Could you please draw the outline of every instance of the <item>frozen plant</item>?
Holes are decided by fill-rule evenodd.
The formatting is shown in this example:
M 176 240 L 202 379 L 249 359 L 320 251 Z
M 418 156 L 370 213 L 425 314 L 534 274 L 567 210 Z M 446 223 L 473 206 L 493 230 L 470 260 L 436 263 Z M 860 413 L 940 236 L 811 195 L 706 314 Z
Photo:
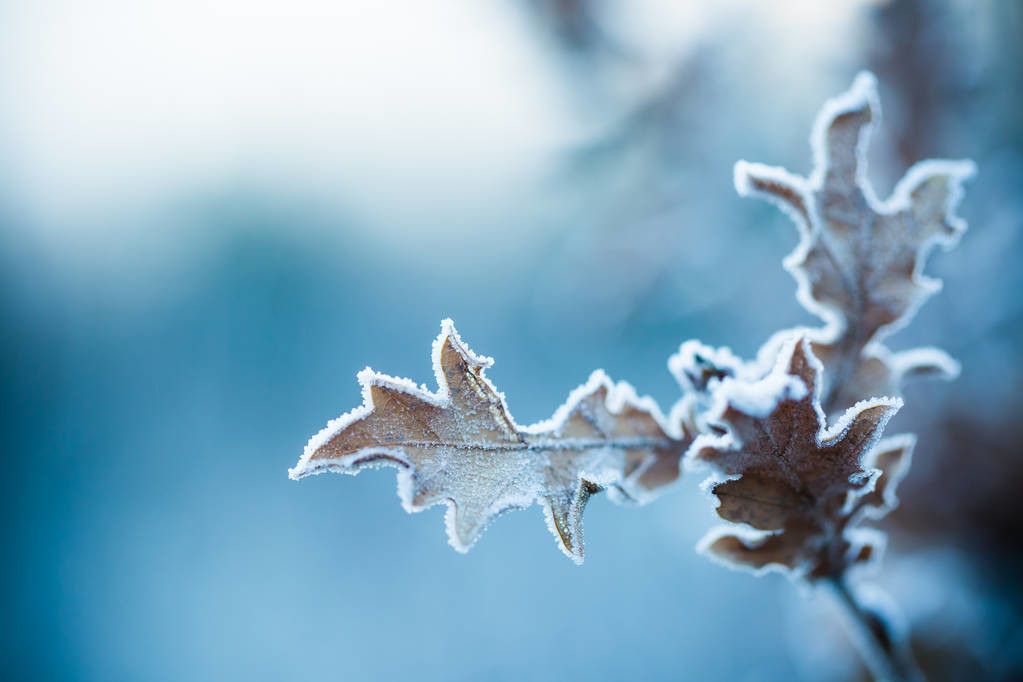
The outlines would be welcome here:
M 881 438 L 888 420 L 902 406 L 901 385 L 916 376 L 955 377 L 959 365 L 943 351 L 930 347 L 892 353 L 882 339 L 909 322 L 919 306 L 941 286 L 921 272 L 933 246 L 952 247 L 966 227 L 953 213 L 973 163 L 928 160 L 912 167 L 887 201 L 878 201 L 866 180 L 865 150 L 879 111 L 874 77 L 864 72 L 848 92 L 824 105 L 811 137 L 816 167 L 807 179 L 761 164 L 737 163 L 734 178 L 739 194 L 762 196 L 778 203 L 796 221 L 800 243 L 783 264 L 796 277 L 798 302 L 823 321 L 823 326 L 780 331 L 765 343 L 755 360 L 745 361 L 726 350 L 687 341 L 667 363 L 683 393 L 666 415 L 651 399 L 597 371 L 548 420 L 527 427 L 515 423 L 504 397 L 484 375 L 493 361 L 470 350 L 447 319 L 432 349 L 437 391 L 365 368 L 359 375 L 364 404 L 334 420 L 312 438 L 290 476 L 295 479 L 329 470 L 352 474 L 384 464 L 398 468 L 398 492 L 404 508 L 413 513 L 443 502 L 449 541 L 457 551 L 467 551 L 494 517 L 507 510 L 542 504 L 548 526 L 563 552 L 578 563 L 583 559 L 582 514 L 590 496 L 606 489 L 614 501 L 647 503 L 680 477 L 680 471 L 710 470 L 704 487 L 717 502 L 716 511 L 727 524 L 709 531 L 698 548 L 720 562 L 757 573 L 775 569 L 812 585 L 828 586 L 844 608 L 857 646 L 877 679 L 914 680 L 922 678 L 886 603 L 871 587 L 849 582 L 852 570 L 877 564 L 885 542 L 881 531 L 859 527 L 866 518 L 878 519 L 896 506 L 895 488 L 908 469 L 916 438 L 908 434 Z

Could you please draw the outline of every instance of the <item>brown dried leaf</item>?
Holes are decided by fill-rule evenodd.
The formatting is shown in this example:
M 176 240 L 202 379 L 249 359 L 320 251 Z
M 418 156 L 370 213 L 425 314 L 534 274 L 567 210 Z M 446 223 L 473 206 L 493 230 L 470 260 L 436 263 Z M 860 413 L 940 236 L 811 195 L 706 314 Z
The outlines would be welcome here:
M 874 530 L 855 527 L 864 517 L 881 518 L 898 505 L 894 489 L 908 471 L 915 439 L 911 434 L 881 439 L 864 459 L 863 466 L 878 472 L 872 486 L 833 495 L 819 503 L 813 514 L 787 516 L 780 532 L 751 534 L 735 532 L 734 527 L 722 526 L 711 532 L 701 543 L 701 550 L 731 566 L 745 567 L 754 571 L 781 570 L 813 579 L 839 575 L 853 565 L 871 564 L 878 559 L 885 546 L 884 535 Z
M 818 116 L 812 140 L 816 165 L 808 179 L 793 175 L 782 169 L 739 161 L 735 168 L 736 186 L 740 194 L 762 196 L 782 206 L 797 223 L 801 242 L 784 263 L 798 281 L 798 299 L 809 310 L 828 324 L 812 336 L 814 352 L 826 367 L 828 381 L 822 402 L 830 413 L 872 395 L 898 395 L 903 378 L 924 375 L 955 376 L 959 366 L 946 354 L 936 349 L 921 349 L 894 355 L 880 344 L 881 339 L 905 325 L 925 300 L 941 288 L 941 282 L 922 273 L 933 246 L 954 247 L 967 224 L 954 215 L 964 181 L 976 171 L 971 161 L 923 161 L 911 168 L 897 185 L 891 197 L 883 202 L 876 198 L 866 178 L 865 152 L 873 124 L 879 117 L 876 84 L 871 74 L 861 74 L 848 92 L 828 102 Z
M 718 483 L 713 492 L 724 491 L 731 500 L 718 511 L 728 513 L 739 504 L 751 507 L 744 512 L 752 517 L 776 518 L 780 499 L 795 511 L 783 512 L 786 517 L 827 497 L 835 491 L 862 487 L 870 479 L 862 467 L 863 457 L 877 440 L 887 421 L 902 404 L 898 399 L 882 398 L 863 402 L 848 411 L 834 428 L 826 430 L 817 395 L 820 366 L 809 350 L 809 342 L 797 337 L 784 349 L 774 370 L 759 382 L 727 381 L 719 391 L 720 406 L 716 419 L 727 431 L 725 435 L 701 438 L 694 447 L 693 460 L 710 464 L 727 476 L 749 477 L 752 482 L 741 484 L 735 480 Z M 781 526 L 762 528 L 773 531 Z M 801 499 L 801 504 L 787 504 Z
M 757 568 L 773 566 L 808 574 L 836 569 L 853 553 L 859 553 L 862 543 L 844 533 L 847 517 L 853 513 L 852 499 L 864 500 L 861 507 L 874 502 L 873 483 L 879 473 L 869 465 L 894 466 L 901 440 L 879 450 L 875 460 L 868 457 L 889 418 L 902 406 L 899 398 L 881 398 L 861 402 L 849 409 L 833 428 L 826 429 L 819 396 L 820 364 L 813 355 L 808 340 L 799 336 L 784 343 L 773 371 L 756 382 L 725 378 L 717 392 L 719 404 L 710 418 L 724 428 L 725 434 L 700 436 L 693 445 L 692 460 L 709 464 L 728 479 L 710 478 L 706 484 L 719 501 L 718 513 L 723 519 L 771 534 L 739 534 L 730 529 L 716 531 L 704 541 L 704 549 L 719 558 Z M 893 471 L 885 481 L 896 478 Z
M 328 471 L 355 474 L 368 467 L 387 465 L 398 467 L 399 495 L 407 512 L 417 512 L 439 503 L 447 504 L 446 524 L 450 542 L 458 551 L 467 551 L 494 517 L 509 509 L 529 507 L 536 500 L 543 505 L 549 526 L 566 555 L 581 563 L 583 554 L 581 516 L 590 495 L 608 487 L 618 500 L 645 502 L 678 477 L 680 460 L 694 438 L 677 416 L 668 421 L 650 398 L 639 398 L 627 383 L 613 384 L 602 371 L 595 372 L 587 383 L 575 390 L 551 420 L 527 427 L 516 425 L 501 395 L 483 374 L 493 360 L 476 355 L 460 340 L 450 320 L 445 320 L 434 346 L 433 362 L 439 388 L 435 394 L 412 382 L 365 370 L 359 374 L 365 401 L 361 407 L 337 419 L 311 439 L 297 466 L 288 473 L 295 479 Z
M 700 551 L 705 552 L 731 566 L 742 566 L 758 572 L 773 569 L 783 569 L 796 573 L 801 572 L 807 545 L 819 532 L 817 528 L 798 521 L 792 521 L 785 532 L 762 535 L 745 536 L 731 532 L 730 528 L 722 527 L 713 531 L 701 542 Z

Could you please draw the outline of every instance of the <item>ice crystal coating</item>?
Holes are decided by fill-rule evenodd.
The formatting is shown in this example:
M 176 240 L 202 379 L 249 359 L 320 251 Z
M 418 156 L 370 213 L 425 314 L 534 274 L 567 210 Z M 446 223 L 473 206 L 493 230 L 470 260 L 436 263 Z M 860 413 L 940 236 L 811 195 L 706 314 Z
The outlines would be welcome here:
M 751 375 L 751 366 L 740 359 L 728 348 L 713 348 L 695 340 L 690 340 L 683 343 L 677 353 L 669 357 L 668 368 L 680 386 L 683 395 L 673 410 L 673 414 L 679 414 L 691 432 L 698 433 L 712 431 L 714 427 L 706 422 L 706 416 L 713 404 L 715 393 L 725 379 L 741 376 L 746 377 Z
M 894 354 L 881 344 L 883 338 L 905 325 L 924 301 L 940 289 L 941 282 L 922 273 L 933 247 L 953 248 L 966 228 L 965 221 L 953 214 L 962 196 L 962 184 L 976 172 L 972 161 L 925 161 L 915 164 L 897 184 L 890 199 L 878 201 L 867 179 L 866 151 L 872 129 L 880 115 L 875 79 L 870 73 L 860 73 L 849 91 L 827 103 L 817 118 L 811 140 L 815 161 L 814 171 L 805 179 L 783 169 L 740 161 L 735 168 L 735 184 L 740 195 L 762 196 L 776 203 L 794 218 L 801 241 L 783 263 L 798 281 L 797 298 L 804 307 L 825 321 L 825 327 L 810 333 L 814 352 L 828 371 L 823 403 L 830 414 L 872 395 L 898 395 L 903 379 L 915 376 L 955 377 L 959 365 L 943 351 L 927 347 Z
M 704 392 L 711 392 L 726 378 L 735 376 L 744 370 L 745 364 L 728 348 L 714 348 L 693 340 L 683 342 L 678 352 L 670 357 L 668 363 L 669 370 L 676 379 L 685 393 Z
M 676 414 L 666 419 L 652 399 L 638 396 L 628 383 L 614 383 L 598 369 L 550 419 L 531 426 L 519 426 L 511 416 L 503 396 L 483 374 L 494 360 L 475 354 L 462 342 L 450 320 L 445 320 L 433 349 L 433 363 L 439 389 L 434 393 L 409 381 L 365 369 L 357 376 L 363 388 L 364 405 L 336 419 L 310 440 L 297 466 L 288 472 L 293 479 L 329 471 L 355 474 L 368 467 L 388 465 L 398 468 L 398 492 L 405 510 L 416 513 L 439 503 L 447 504 L 446 525 L 450 542 L 457 551 L 467 551 L 494 517 L 507 510 L 528 507 L 536 500 L 543 506 L 547 523 L 563 551 L 579 564 L 583 559 L 582 514 L 590 495 L 607 488 L 615 500 L 645 502 L 678 478 L 680 461 L 694 437 Z
M 905 439 L 892 442 L 900 448 L 885 446 L 871 454 L 889 418 L 902 406 L 899 398 L 877 398 L 856 403 L 829 429 L 820 402 L 821 363 L 812 355 L 808 338 L 791 336 L 783 345 L 773 370 L 759 381 L 725 378 L 717 392 L 718 403 L 707 419 L 719 425 L 724 433 L 702 435 L 693 443 L 692 461 L 709 465 L 719 474 L 705 481 L 705 488 L 718 499 L 717 512 L 723 519 L 749 528 L 726 527 L 714 530 L 700 545 L 717 559 L 755 569 L 776 568 L 811 577 L 840 576 L 848 565 L 870 559 L 878 541 L 862 532 L 846 532 L 846 526 L 867 506 L 880 510 L 893 504 L 890 490 L 901 475 L 906 460 L 894 454 L 910 448 Z

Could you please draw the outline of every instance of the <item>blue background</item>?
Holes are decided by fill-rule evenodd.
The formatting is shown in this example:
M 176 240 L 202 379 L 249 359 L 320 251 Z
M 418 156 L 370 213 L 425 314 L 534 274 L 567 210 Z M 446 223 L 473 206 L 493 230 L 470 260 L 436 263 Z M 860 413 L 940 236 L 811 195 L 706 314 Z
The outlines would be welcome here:
M 497 358 L 490 374 L 521 424 L 545 418 L 598 366 L 669 406 L 678 395 L 665 360 L 693 336 L 748 356 L 776 329 L 812 321 L 793 300 L 794 284 L 779 262 L 796 243 L 794 226 L 773 207 L 734 195 L 731 167 L 740 157 L 809 172 L 808 132 L 818 107 L 866 67 L 878 73 L 885 119 L 869 155 L 880 195 L 918 158 L 971 156 L 981 168 L 960 211 L 972 225 L 956 252 L 936 255 L 929 269 L 947 286 L 891 345 L 939 344 L 964 362 L 957 383 L 914 385 L 891 431 L 914 430 L 921 438 L 901 509 L 882 525 L 893 533 L 878 582 L 894 595 L 914 628 L 918 654 L 937 679 L 1010 679 L 1021 670 L 1019 451 L 1023 343 L 1021 13 L 1013 2 L 794 3 L 770 10 L 745 3 L 478 3 L 237 3 L 53 2 L 0 4 L 0 341 L 3 375 L 2 661 L 5 678 L 25 680 L 439 680 L 604 679 L 785 680 L 856 679 L 857 664 L 829 602 L 776 575 L 758 578 L 724 569 L 692 551 L 716 517 L 693 477 L 645 508 L 621 508 L 599 496 L 586 511 L 587 563 L 578 568 L 558 552 L 537 508 L 503 515 L 465 557 L 446 546 L 441 507 L 410 517 L 397 504 L 393 470 L 290 482 L 286 476 L 310 434 L 362 401 L 354 374 L 364 366 L 431 384 L 430 344 L 449 315 L 473 350 Z

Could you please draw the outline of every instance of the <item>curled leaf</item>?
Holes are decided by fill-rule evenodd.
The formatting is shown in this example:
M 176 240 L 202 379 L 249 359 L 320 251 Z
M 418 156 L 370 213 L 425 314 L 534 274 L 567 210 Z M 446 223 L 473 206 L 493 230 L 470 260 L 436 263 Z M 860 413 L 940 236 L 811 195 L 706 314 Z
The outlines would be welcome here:
M 850 497 L 845 507 L 848 511 L 846 516 L 853 519 L 860 510 L 874 518 L 880 518 L 898 506 L 898 499 L 896 495 L 896 488 L 908 472 L 917 438 L 910 433 L 883 439 L 874 447 L 865 461 L 865 465 L 878 470 L 880 472 L 872 487 Z
M 715 430 L 716 426 L 707 423 L 706 416 L 713 404 L 715 393 L 725 379 L 750 375 L 750 366 L 739 358 L 728 348 L 713 348 L 695 340 L 691 340 L 683 343 L 677 353 L 669 357 L 668 368 L 680 386 L 683 396 L 674 411 L 679 413 L 688 429 L 694 433 L 711 432 Z
M 363 388 L 364 405 L 335 420 L 310 440 L 297 466 L 288 473 L 295 479 L 328 471 L 355 474 L 368 467 L 384 465 L 398 467 L 399 495 L 407 512 L 418 512 L 440 503 L 447 504 L 446 525 L 450 542 L 458 551 L 467 551 L 494 517 L 507 510 L 528 507 L 536 500 L 544 507 L 547 523 L 563 551 L 578 563 L 583 558 L 582 513 L 591 494 L 609 488 L 615 500 L 644 502 L 678 478 L 680 460 L 693 439 L 679 418 L 666 419 L 651 398 L 639 398 L 628 383 L 613 384 L 601 370 L 593 373 L 587 383 L 576 389 L 551 419 L 532 426 L 519 426 L 511 416 L 503 396 L 483 374 L 493 360 L 475 354 L 461 341 L 450 320 L 445 320 L 432 352 L 438 390 L 434 393 L 408 380 L 382 375 L 367 368 L 357 377 Z
M 962 185 L 976 170 L 971 161 L 922 161 L 909 170 L 886 201 L 877 200 L 866 178 L 867 166 L 865 155 L 871 129 L 881 114 L 873 75 L 861 73 L 849 91 L 827 103 L 818 117 L 811 140 L 816 166 L 807 179 L 778 168 L 744 162 L 735 165 L 735 183 L 740 195 L 762 196 L 781 206 L 796 222 L 801 240 L 784 262 L 798 282 L 798 299 L 805 308 L 823 319 L 827 326 L 812 335 L 813 351 L 826 367 L 828 380 L 822 401 L 829 413 L 872 395 L 898 395 L 902 379 L 918 376 L 954 376 L 958 370 L 954 361 L 936 348 L 894 355 L 880 344 L 884 337 L 905 325 L 923 302 L 941 288 L 941 282 L 922 273 L 933 247 L 953 248 L 967 226 L 954 212 L 962 195 Z
M 703 538 L 698 547 L 698 551 L 705 553 L 732 567 L 741 567 L 749 569 L 756 573 L 772 570 L 785 570 L 797 573 L 801 571 L 805 547 L 817 531 L 813 526 L 793 522 L 785 533 L 759 534 L 740 533 L 730 526 L 721 526 L 714 529 Z
M 668 363 L 669 370 L 676 379 L 685 393 L 708 393 L 714 390 L 722 380 L 739 375 L 743 372 L 745 365 L 729 348 L 714 348 L 693 340 L 683 342 L 678 352 L 670 357 Z

